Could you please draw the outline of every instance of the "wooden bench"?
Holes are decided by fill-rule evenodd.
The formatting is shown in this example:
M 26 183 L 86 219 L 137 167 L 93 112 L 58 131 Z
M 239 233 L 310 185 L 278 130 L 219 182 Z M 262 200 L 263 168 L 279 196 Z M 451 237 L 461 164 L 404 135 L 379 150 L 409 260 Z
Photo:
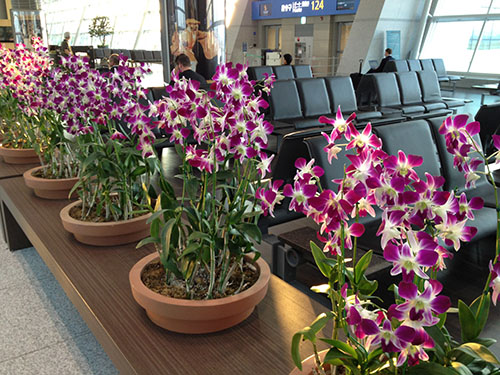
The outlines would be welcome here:
M 50 201 L 37 198 L 25 185 L 21 177 L 0 180 L 0 201 L 8 242 L 11 249 L 22 247 L 23 242 L 31 242 L 47 265 L 119 371 L 124 374 L 286 374 L 294 367 L 290 354 L 291 339 L 294 333 L 312 322 L 317 315 L 326 309 L 277 277 L 272 275 L 267 295 L 248 319 L 237 326 L 222 332 L 203 335 L 185 335 L 169 332 L 154 325 L 147 317 L 144 310 L 133 300 L 128 279 L 129 270 L 142 257 L 154 251 L 153 247 L 135 248 L 135 244 L 105 248 L 97 248 L 77 243 L 63 228 L 59 216 L 60 209 L 67 205 L 68 201 Z M 311 355 L 311 348 L 305 345 L 303 357 Z M 170 167 L 171 173 L 175 173 L 176 168 Z

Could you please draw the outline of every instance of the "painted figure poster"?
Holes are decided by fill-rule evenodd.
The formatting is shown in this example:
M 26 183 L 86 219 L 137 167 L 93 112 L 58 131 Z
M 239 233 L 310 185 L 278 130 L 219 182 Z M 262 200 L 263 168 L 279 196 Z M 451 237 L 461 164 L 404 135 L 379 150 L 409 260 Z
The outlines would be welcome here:
M 171 71 L 174 67 L 175 57 L 181 54 L 186 54 L 189 58 L 191 62 L 191 69 L 204 76 L 207 80 L 211 79 L 215 71 L 217 65 L 225 61 L 225 37 L 224 14 L 224 0 L 167 0 L 169 38 L 170 42 L 170 51 Z

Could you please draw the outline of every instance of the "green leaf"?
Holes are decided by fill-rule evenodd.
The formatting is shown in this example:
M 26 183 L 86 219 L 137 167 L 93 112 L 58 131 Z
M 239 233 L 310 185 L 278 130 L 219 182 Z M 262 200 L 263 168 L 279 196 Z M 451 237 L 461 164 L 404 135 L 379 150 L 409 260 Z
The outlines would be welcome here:
M 169 254 L 170 250 L 170 245 L 172 233 L 173 228 L 176 223 L 177 220 L 174 218 L 172 218 L 167 221 L 162 229 L 161 234 L 162 252 L 162 256 L 166 259 L 168 259 Z
M 197 231 L 193 231 L 188 237 L 188 240 L 191 241 L 195 240 L 202 239 L 209 241 L 211 241 L 211 239 L 209 235 L 205 233 Z
M 374 251 L 370 250 L 368 252 L 361 257 L 355 266 L 355 271 L 356 275 L 355 282 L 356 284 L 360 282 L 363 275 L 366 270 L 371 262 L 373 252 Z
M 367 361 L 370 362 L 374 359 L 378 358 L 379 356 L 383 354 L 383 349 L 380 347 L 370 352 L 367 358 Z
M 457 375 L 457 372 L 453 368 L 445 367 L 439 364 L 432 362 L 424 362 L 414 366 L 410 367 L 406 372 L 407 375 Z
M 324 339 L 324 338 L 320 340 L 332 346 L 337 348 L 341 351 L 349 355 L 354 358 L 358 359 L 358 354 L 355 349 L 346 343 L 339 340 L 329 339 Z
M 453 361 L 451 364 L 452 366 L 459 375 L 474 375 L 469 369 L 467 366 L 459 362 Z
M 189 197 L 193 200 L 195 200 L 198 198 L 199 182 L 196 178 L 191 178 L 185 181 L 186 192 Z
M 161 224 L 160 220 L 156 220 L 152 222 L 150 226 L 150 233 L 151 237 L 158 238 L 159 238 L 160 224 Z
M 184 250 L 181 255 L 181 257 L 184 257 L 188 255 L 196 252 L 199 250 L 200 246 L 198 243 L 190 243 Z
M 259 228 L 256 224 L 250 223 L 243 223 L 238 226 L 241 231 L 247 234 L 250 238 L 254 240 L 258 243 L 261 244 L 262 234 Z
M 446 355 L 450 347 L 449 341 L 443 333 L 440 328 L 435 325 L 430 327 L 425 327 L 425 331 L 429 334 L 434 341 L 436 354 L 439 358 L 441 362 Z
M 497 365 L 500 365 L 500 363 L 494 354 L 486 347 L 480 344 L 472 342 L 468 342 L 459 346 L 454 350 L 457 351 L 462 352 L 471 356 L 477 359 L 483 360 L 483 361 Z
M 95 161 L 99 155 L 97 154 L 99 153 L 92 153 L 86 158 L 82 164 L 81 168 L 82 170 L 86 169 L 89 165 Z
M 181 272 L 179 270 L 176 265 L 172 260 L 173 259 L 170 259 L 164 263 L 162 261 L 162 263 L 166 269 L 174 273 L 178 278 L 182 278 L 183 276 Z
M 497 340 L 492 338 L 477 338 L 473 341 L 487 347 L 489 347 L 497 342 Z
M 161 216 L 164 215 L 162 214 L 168 210 L 165 209 L 161 209 L 152 214 L 152 215 L 149 219 L 148 217 L 147 223 L 151 223 L 157 219 Z
M 159 243 L 159 240 L 157 238 L 149 237 L 140 241 L 136 246 L 136 248 L 139 248 L 148 244 L 153 243 Z
M 351 356 L 350 355 L 345 353 L 337 348 L 333 347 L 328 351 L 323 360 L 324 363 L 330 363 L 337 360 L 342 359 L 346 359 Z
M 291 352 L 292 358 L 296 367 L 300 370 L 302 371 L 302 363 L 300 353 L 300 344 L 302 337 L 302 333 L 299 332 L 295 334 L 294 335 L 292 339 Z
M 303 335 L 305 336 L 312 335 L 314 336 L 321 330 L 325 327 L 328 322 L 328 321 L 332 320 L 334 316 L 332 312 L 328 311 L 328 312 L 320 314 L 310 326 L 306 328 L 307 332 L 308 333 Z M 313 341 L 312 339 L 309 340 Z M 308 336 L 311 337 L 313 336 Z
M 366 296 L 370 296 L 371 295 L 377 290 L 378 286 L 378 282 L 375 280 L 371 281 L 367 279 L 365 275 L 364 274 L 361 280 L 361 281 L 358 285 L 358 289 L 360 293 Z
M 326 257 L 322 250 L 312 241 L 310 241 L 310 245 L 311 251 L 315 260 L 316 264 L 323 275 L 328 278 L 330 277 L 330 272 L 331 268 L 325 263 Z
M 483 294 L 474 301 L 471 305 L 471 309 L 475 314 L 475 333 L 476 339 L 480 335 L 487 321 L 489 313 L 490 307 L 490 294 L 488 291 L 487 295 Z
M 468 342 L 473 340 L 477 337 L 475 328 L 476 322 L 474 315 L 468 306 L 461 300 L 459 300 L 458 303 L 459 314 L 459 318 L 461 330 L 461 336 L 463 342 Z
M 337 265 L 338 264 L 336 259 L 334 258 L 326 258 L 322 260 L 322 264 L 323 263 L 329 266 L 333 269 L 336 269 Z

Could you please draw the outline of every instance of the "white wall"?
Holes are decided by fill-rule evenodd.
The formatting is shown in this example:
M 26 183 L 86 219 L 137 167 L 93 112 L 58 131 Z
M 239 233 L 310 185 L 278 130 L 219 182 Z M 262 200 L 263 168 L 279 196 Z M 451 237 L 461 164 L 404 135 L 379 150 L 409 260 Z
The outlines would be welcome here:
M 257 31 L 257 22 L 252 20 L 251 0 L 231 0 L 231 7 L 234 7 L 234 12 L 231 20 L 226 20 L 226 61 L 236 63 L 244 63 L 244 55 L 242 51 L 243 42 L 246 42 L 248 47 L 247 54 L 247 61 L 250 66 L 260 65 L 260 49 Z M 229 0 L 227 0 L 226 9 L 228 9 Z
M 384 57 L 385 43 L 385 31 L 390 30 L 401 30 L 401 58 L 405 59 L 411 56 L 412 51 L 418 44 L 422 14 L 424 10 L 425 0 L 361 0 L 353 25 L 349 39 L 337 72 L 338 75 L 348 75 L 353 72 L 357 72 L 359 68 L 359 59 L 364 59 L 363 72 L 369 70 L 368 60 L 380 60 Z

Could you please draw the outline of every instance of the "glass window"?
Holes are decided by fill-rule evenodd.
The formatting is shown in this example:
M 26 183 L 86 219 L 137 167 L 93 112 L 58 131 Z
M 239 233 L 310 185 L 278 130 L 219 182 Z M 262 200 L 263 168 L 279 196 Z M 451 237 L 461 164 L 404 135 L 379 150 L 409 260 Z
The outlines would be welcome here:
M 443 58 L 447 69 L 456 72 L 464 72 L 499 75 L 500 69 L 497 63 L 500 58 L 500 0 L 476 0 L 472 1 L 458 0 L 438 0 L 433 16 L 428 19 L 430 23 L 419 58 Z
M 59 45 L 63 39 L 63 32 L 68 31 L 72 34 L 72 45 L 98 45 L 98 39 L 89 37 L 88 30 L 92 18 L 99 16 L 109 16 L 111 24 L 114 28 L 114 33 L 105 39 L 110 48 L 121 49 L 138 49 L 157 50 L 161 49 L 159 1 L 155 0 L 110 0 L 106 1 L 98 0 L 87 0 L 75 2 L 74 0 L 42 0 L 42 8 L 45 12 L 49 37 L 49 44 Z
M 493 0 L 490 11 L 490 14 L 496 14 L 500 13 L 500 0 Z
M 439 0 L 434 13 L 435 16 L 461 15 L 480 14 L 486 14 L 492 0 Z
M 500 60 L 500 21 L 490 21 L 486 22 L 482 37 L 470 69 L 471 71 L 481 73 L 489 73 L 496 74 L 500 73 L 500 67 L 498 63 Z
M 420 58 L 443 58 L 447 70 L 464 72 L 467 71 L 474 51 L 475 44 L 473 41 L 479 34 L 483 21 L 469 21 L 467 22 L 437 22 L 432 24 L 422 51 Z M 442 35 L 453 36 L 444 40 Z

